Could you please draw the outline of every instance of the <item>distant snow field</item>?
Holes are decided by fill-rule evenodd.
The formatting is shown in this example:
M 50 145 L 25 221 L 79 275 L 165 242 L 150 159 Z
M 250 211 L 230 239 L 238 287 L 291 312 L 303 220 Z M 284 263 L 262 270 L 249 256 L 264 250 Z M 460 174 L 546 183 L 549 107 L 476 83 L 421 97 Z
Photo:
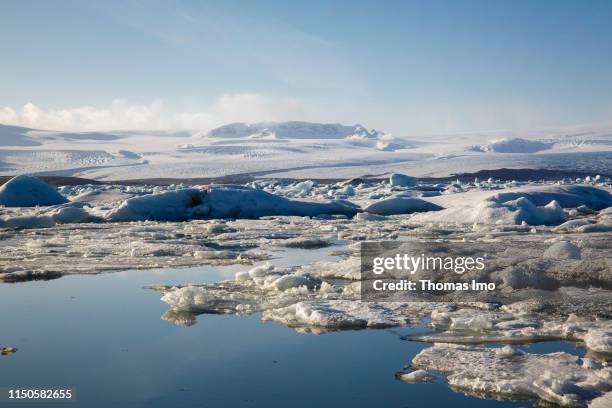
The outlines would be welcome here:
M 216 177 L 243 174 L 259 176 L 306 178 L 345 178 L 403 172 L 419 177 L 441 177 L 457 173 L 500 168 L 535 168 L 581 170 L 607 174 L 612 167 L 612 128 L 598 128 L 559 130 L 544 132 L 527 132 L 521 135 L 499 132 L 450 135 L 398 137 L 358 125 L 325 124 L 304 122 L 263 122 L 253 124 L 235 123 L 219 127 L 204 134 L 200 132 L 55 132 L 0 125 L 0 175 L 29 174 L 75 176 L 101 180 Z

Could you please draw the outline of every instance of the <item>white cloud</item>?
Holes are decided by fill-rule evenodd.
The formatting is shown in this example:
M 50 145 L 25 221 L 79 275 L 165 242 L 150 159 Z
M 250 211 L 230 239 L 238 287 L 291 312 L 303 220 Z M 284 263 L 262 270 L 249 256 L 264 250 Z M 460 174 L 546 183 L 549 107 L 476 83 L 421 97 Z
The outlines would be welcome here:
M 0 123 L 46 130 L 80 131 L 127 130 L 173 130 L 177 129 L 198 130 L 206 130 L 230 122 L 276 121 L 294 119 L 303 115 L 305 107 L 301 101 L 291 98 L 282 98 L 252 93 L 223 95 L 209 108 L 201 111 L 187 112 L 175 112 L 168 109 L 160 99 L 147 104 L 133 104 L 121 99 L 115 99 L 107 108 L 98 108 L 89 106 L 52 110 L 43 109 L 30 102 L 26 104 L 20 109 L 9 107 L 0 107 Z

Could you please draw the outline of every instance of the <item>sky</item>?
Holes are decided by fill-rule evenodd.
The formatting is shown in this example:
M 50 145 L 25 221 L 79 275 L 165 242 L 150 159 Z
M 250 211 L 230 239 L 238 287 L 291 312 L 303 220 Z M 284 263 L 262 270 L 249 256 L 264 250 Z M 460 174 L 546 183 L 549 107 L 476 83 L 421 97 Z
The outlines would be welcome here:
M 520 130 L 611 122 L 612 115 L 612 1 L 521 0 L 323 1 L 68 1 L 0 0 L 0 123 L 56 130 L 170 129 L 205 130 L 228 122 L 300 120 L 361 125 L 404 136 L 490 130 Z

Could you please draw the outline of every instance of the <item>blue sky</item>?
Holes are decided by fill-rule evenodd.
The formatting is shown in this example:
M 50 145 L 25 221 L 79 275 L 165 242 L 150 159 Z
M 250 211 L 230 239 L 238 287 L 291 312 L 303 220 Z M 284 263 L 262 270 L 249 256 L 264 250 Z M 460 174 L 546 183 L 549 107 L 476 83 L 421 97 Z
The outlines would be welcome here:
M 501 129 L 527 129 L 611 121 L 612 113 L 612 1 L 604 1 L 342 1 L 124 1 L 118 2 L 52 1 L 0 1 L 0 122 L 52 128 L 80 129 L 129 128 L 204 128 L 235 120 L 305 120 L 362 124 L 402 135 Z

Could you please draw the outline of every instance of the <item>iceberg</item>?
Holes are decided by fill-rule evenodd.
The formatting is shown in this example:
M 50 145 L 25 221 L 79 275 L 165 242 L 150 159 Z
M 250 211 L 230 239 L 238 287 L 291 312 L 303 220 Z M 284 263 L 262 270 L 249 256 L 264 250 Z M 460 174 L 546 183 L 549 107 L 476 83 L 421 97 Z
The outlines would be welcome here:
M 213 186 L 207 189 L 191 188 L 130 198 L 106 215 L 107 221 L 182 221 L 192 219 L 254 219 L 267 216 L 301 216 L 312 217 L 325 214 L 342 215 L 352 217 L 360 211 L 358 206 L 349 202 L 341 200 L 330 202 L 312 202 L 292 200 L 260 190 L 233 185 Z
M 514 213 L 514 220 L 515 224 L 520 224 L 524 222 L 529 225 L 557 225 L 565 221 L 565 214 L 563 209 L 557 201 L 553 200 L 545 206 L 539 207 L 535 205 L 528 199 L 524 197 L 522 197 L 517 200 L 506 202 L 501 204 L 502 206 L 507 208 Z
M 442 207 L 436 204 L 417 198 L 394 197 L 387 199 L 381 200 L 374 203 L 365 208 L 364 211 L 368 213 L 384 216 L 398 214 L 408 214 L 418 212 L 438 211 L 443 209 Z
M 390 186 L 408 187 L 412 187 L 417 185 L 417 178 L 398 173 L 392 173 L 390 176 Z
M 190 218 L 199 211 L 203 211 L 205 215 L 209 208 L 202 206 L 203 195 L 203 191 L 193 188 L 180 190 L 163 192 L 163 193 L 140 196 L 127 199 L 117 208 L 107 213 L 105 218 L 109 221 L 117 222 L 136 221 L 184 221 Z
M 530 225 L 558 225 L 566 220 L 563 208 L 574 208 L 584 205 L 595 210 L 604 209 L 612 205 L 612 195 L 605 189 L 592 186 L 578 185 L 546 185 L 513 188 L 503 192 L 479 191 L 451 194 L 447 194 L 437 197 L 432 197 L 430 201 L 446 208 L 436 213 L 418 214 L 412 220 L 419 222 L 436 222 L 466 224 L 519 224 L 524 223 Z M 587 221 L 574 221 L 578 223 L 587 223 Z
M 521 190 L 523 191 L 515 191 L 501 192 L 492 196 L 489 200 L 499 203 L 503 203 L 521 198 L 525 198 L 537 206 L 543 206 L 554 200 L 558 202 L 561 207 L 566 208 L 580 207 L 584 205 L 594 210 L 600 210 L 608 207 L 612 205 L 612 196 L 606 189 L 583 185 L 554 185 L 556 186 L 528 187 Z
M 68 199 L 63 196 L 53 187 L 38 178 L 25 175 L 19 175 L 11 179 L 0 188 L 0 205 L 8 207 L 22 207 L 49 206 L 67 203 Z

